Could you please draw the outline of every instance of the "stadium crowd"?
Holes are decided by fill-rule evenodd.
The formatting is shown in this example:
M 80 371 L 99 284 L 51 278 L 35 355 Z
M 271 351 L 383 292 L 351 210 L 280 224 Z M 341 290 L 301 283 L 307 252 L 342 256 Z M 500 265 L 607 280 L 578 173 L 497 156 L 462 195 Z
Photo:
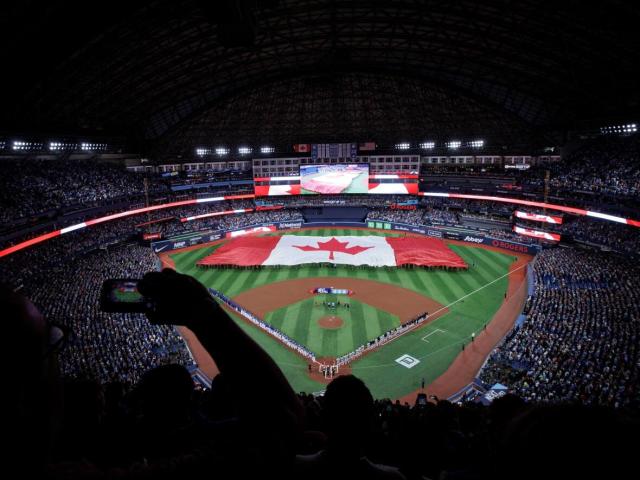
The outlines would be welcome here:
M 129 278 L 141 278 L 143 274 L 158 269 L 158 259 L 149 248 L 132 245 L 96 251 L 77 259 L 44 269 L 36 269 L 23 279 L 21 292 L 28 296 L 50 321 L 63 326 L 69 330 L 68 346 L 60 353 L 60 371 L 65 378 L 88 378 L 103 383 L 116 381 L 131 384 L 138 382 L 144 372 L 159 365 L 171 362 L 191 367 L 193 362 L 182 339 L 173 326 L 161 325 L 151 325 L 142 314 L 101 312 L 99 298 L 103 281 L 108 279 Z M 6 283 L 11 278 L 3 278 Z
M 20 218 L 36 215 L 46 211 L 74 205 L 95 206 L 118 197 L 139 196 L 144 195 L 143 175 L 127 172 L 122 166 L 99 162 L 68 160 L 43 160 L 29 159 L 15 161 L 3 160 L 0 165 L 0 224 L 6 224 Z M 149 185 L 149 190 L 153 195 L 168 190 L 162 182 L 152 181 Z
M 567 156 L 561 165 L 554 166 L 552 178 L 550 183 L 553 188 L 563 193 L 570 193 L 574 191 L 583 191 L 593 194 L 603 194 L 615 196 L 640 197 L 640 136 L 636 135 L 617 138 L 612 137 L 599 139 Z
M 411 210 L 384 208 L 374 208 L 368 210 L 366 220 L 379 220 L 398 223 L 404 223 L 418 225 L 456 225 L 458 222 L 458 217 L 454 212 L 447 210 L 441 210 L 434 208 L 422 208 Z
M 420 225 L 424 224 L 424 212 L 422 209 L 408 210 L 399 210 L 383 208 L 372 208 L 368 210 L 365 220 L 380 220 L 390 222 Z
M 499 382 L 505 384 L 514 392 L 529 401 L 551 402 L 576 401 L 586 404 L 598 404 L 619 407 L 640 407 L 640 280 L 640 270 L 636 264 L 612 254 L 558 248 L 545 250 L 537 256 L 534 264 L 535 290 L 525 305 L 526 321 L 495 350 L 481 374 L 481 379 L 488 384 Z
M 640 250 L 640 229 L 625 225 L 582 217 L 571 218 L 566 216 L 566 222 L 559 226 L 551 228 L 559 233 L 567 234 L 576 239 L 607 247 L 620 252 L 627 252 L 636 256 Z

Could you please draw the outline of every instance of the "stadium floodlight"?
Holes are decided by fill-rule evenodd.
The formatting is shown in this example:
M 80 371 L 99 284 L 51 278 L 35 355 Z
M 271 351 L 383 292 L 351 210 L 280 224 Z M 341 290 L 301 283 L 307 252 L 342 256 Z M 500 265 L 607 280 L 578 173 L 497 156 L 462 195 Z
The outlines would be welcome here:
M 253 148 L 244 146 L 238 148 L 238 153 L 242 155 L 244 155 L 252 153 L 252 149 Z
M 401 150 L 406 150 L 410 149 L 411 145 L 407 142 L 404 142 L 396 144 L 396 149 Z
M 196 154 L 199 156 L 203 156 L 207 155 L 211 153 L 211 149 L 201 147 L 197 147 L 199 148 L 196 148 Z
M 81 150 L 86 151 L 106 151 L 108 147 L 108 144 L 104 143 L 96 143 L 82 142 L 80 145 Z M 61 145 L 66 148 L 69 145 Z
M 435 142 L 424 142 L 419 145 L 421 149 L 429 150 L 434 148 L 435 146 Z
M 599 132 L 602 134 L 624 134 L 633 133 L 637 132 L 637 124 L 627 124 L 611 126 L 601 127 Z
M 219 147 L 215 148 L 215 153 L 220 156 L 226 155 L 229 153 L 229 149 L 225 147 Z
M 260 152 L 263 154 L 268 154 L 276 152 L 274 147 L 267 146 L 263 146 L 260 148 Z
M 447 144 L 447 147 L 451 149 L 458 149 L 461 145 L 461 141 L 455 140 L 451 141 L 450 140 Z
M 475 140 L 470 142 L 469 141 L 469 145 L 474 148 L 482 148 L 484 145 L 484 140 Z

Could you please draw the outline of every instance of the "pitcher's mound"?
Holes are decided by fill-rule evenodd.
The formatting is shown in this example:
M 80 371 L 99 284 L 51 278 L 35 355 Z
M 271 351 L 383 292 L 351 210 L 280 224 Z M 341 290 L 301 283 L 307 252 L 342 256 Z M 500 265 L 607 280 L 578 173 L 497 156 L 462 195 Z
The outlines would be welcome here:
M 328 316 L 324 316 L 318 320 L 318 324 L 321 328 L 330 329 L 337 329 L 343 326 L 344 322 L 340 317 L 332 315 Z

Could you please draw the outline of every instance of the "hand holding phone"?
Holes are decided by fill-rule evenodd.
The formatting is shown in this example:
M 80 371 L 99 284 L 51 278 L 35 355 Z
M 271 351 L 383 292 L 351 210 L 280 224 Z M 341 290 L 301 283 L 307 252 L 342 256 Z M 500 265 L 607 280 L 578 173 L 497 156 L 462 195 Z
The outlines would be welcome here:
M 152 272 L 145 274 L 139 285 L 140 293 L 151 300 L 154 304 L 154 310 L 146 312 L 147 316 L 152 323 L 161 324 L 173 324 L 182 325 L 192 328 L 196 327 L 203 321 L 208 322 L 214 316 L 220 312 L 220 307 L 211 296 L 207 288 L 191 276 L 178 273 L 171 269 L 166 268 L 160 272 Z
M 100 302 L 102 310 L 106 312 L 134 312 L 145 313 L 151 322 L 157 324 L 173 324 L 194 327 L 203 319 L 210 319 L 211 315 L 220 308 L 203 285 L 190 276 L 178 273 L 171 269 L 165 269 L 161 272 L 149 272 L 141 279 L 113 279 L 107 280 L 103 283 Z

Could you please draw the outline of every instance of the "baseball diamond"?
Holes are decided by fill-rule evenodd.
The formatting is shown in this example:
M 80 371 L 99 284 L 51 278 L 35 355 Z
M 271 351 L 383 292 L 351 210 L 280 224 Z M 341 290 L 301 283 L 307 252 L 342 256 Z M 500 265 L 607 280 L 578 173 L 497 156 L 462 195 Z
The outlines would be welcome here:
M 197 268 L 196 263 L 213 253 L 226 242 L 215 244 L 166 254 L 178 271 L 192 275 L 206 285 L 220 291 L 321 358 L 334 358 L 352 351 L 423 312 L 428 312 L 428 319 L 417 328 L 378 348 L 372 349 L 349 364 L 351 371 L 365 379 L 375 396 L 397 398 L 409 395 L 418 388 L 418 379 L 424 377 L 431 383 L 446 372 L 460 354 L 462 346 L 469 343 L 472 333 L 481 334 L 492 321 L 504 316 L 505 294 L 510 283 L 509 270 L 527 263 L 527 256 L 515 257 L 508 252 L 449 241 L 447 246 L 471 266 L 468 270 L 452 271 L 437 269 L 385 267 L 378 268 L 320 265 L 259 269 Z M 304 391 L 320 391 L 323 386 L 308 374 L 307 361 L 263 331 L 254 328 L 237 314 L 233 317 L 275 358 L 294 388 Z M 404 235 L 396 232 L 355 229 L 321 228 L 278 232 L 266 235 L 300 235 L 324 237 L 377 235 L 387 237 Z M 331 309 L 323 305 L 320 296 L 311 293 L 319 284 L 354 290 L 354 296 L 325 295 L 325 302 L 341 298 L 351 308 Z M 334 313 L 345 323 L 340 329 L 319 328 L 318 320 Z M 405 353 L 420 360 L 408 373 L 394 360 Z M 506 322 L 512 324 L 520 310 L 517 305 Z M 433 331 L 439 331 L 426 343 L 421 339 Z M 454 393 L 457 383 L 447 387 Z M 477 351 L 479 358 L 489 353 Z M 518 288 L 523 288 L 523 275 Z

